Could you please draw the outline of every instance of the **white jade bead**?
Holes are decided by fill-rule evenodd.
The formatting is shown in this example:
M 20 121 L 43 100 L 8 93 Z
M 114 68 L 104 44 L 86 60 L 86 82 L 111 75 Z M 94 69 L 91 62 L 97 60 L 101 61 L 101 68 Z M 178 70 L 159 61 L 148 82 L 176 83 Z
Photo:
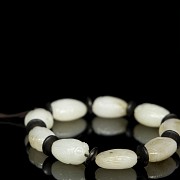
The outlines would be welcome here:
M 71 138 L 73 139 L 62 139 L 55 141 L 52 145 L 52 153 L 55 158 L 62 162 L 66 164 L 70 164 L 77 165 L 83 163 L 86 159 L 87 157 L 84 155 L 89 155 L 89 148 L 88 144 L 79 140 L 75 139 Z
M 159 137 L 155 138 L 151 140 L 147 143 L 146 142 L 145 146 L 148 152 L 149 156 L 149 162 L 157 162 L 162 161 L 168 158 L 174 154 L 176 152 L 177 148 L 177 144 L 173 139 L 166 137 Z
M 137 162 L 137 157 L 136 153 L 130 150 L 126 149 L 111 149 L 113 150 L 109 150 L 99 153 L 96 157 L 95 161 L 98 166 L 102 168 L 109 169 L 127 169 L 133 167 Z
M 28 135 L 30 145 L 35 149 L 42 152 L 43 151 L 42 148 L 43 143 L 46 138 L 51 135 L 55 135 L 52 131 L 44 127 L 37 127 L 33 128 L 29 133 L 29 137 Z
M 148 103 L 144 103 L 139 105 L 135 108 L 134 113 L 135 119 L 140 123 L 146 126 L 153 127 L 159 127 L 163 118 L 168 114 L 170 113 L 169 111 L 162 107 L 158 105 Z
M 94 114 L 100 117 L 109 118 L 116 118 L 121 117 L 126 115 L 127 106 L 127 102 L 119 98 L 110 96 L 102 96 L 95 99 L 92 106 L 92 110 Z
M 53 117 L 50 112 L 42 108 L 37 108 L 35 109 L 30 111 L 26 114 L 25 119 L 25 127 L 28 123 L 28 122 L 34 119 L 39 119 L 43 121 L 46 125 L 46 126 L 48 129 L 52 128 L 54 121 L 53 122 Z
M 72 99 L 59 99 L 61 100 L 57 100 L 51 103 L 52 111 L 52 112 L 54 119 L 61 121 L 69 121 L 78 119 L 82 117 L 87 113 L 87 109 L 86 105 L 82 102 L 78 100 Z
M 178 119 L 173 118 L 173 119 L 166 120 L 166 121 L 162 123 L 159 129 L 159 135 L 161 136 L 163 133 L 164 132 L 168 130 L 172 130 L 176 132 L 180 135 L 180 120 Z

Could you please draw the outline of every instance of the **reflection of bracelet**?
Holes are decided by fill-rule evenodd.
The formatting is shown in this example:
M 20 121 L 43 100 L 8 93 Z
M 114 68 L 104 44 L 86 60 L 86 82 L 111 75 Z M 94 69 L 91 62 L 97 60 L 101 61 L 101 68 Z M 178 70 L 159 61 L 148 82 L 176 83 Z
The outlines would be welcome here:
M 51 113 L 45 109 L 39 108 L 33 110 L 28 113 L 25 118 L 25 124 L 29 134 L 28 136 L 30 145 L 35 149 L 44 152 L 47 156 L 52 155 L 58 160 L 66 164 L 78 165 L 85 162 L 86 164 L 95 159 L 96 164 L 100 167 L 107 169 L 125 169 L 133 167 L 137 163 L 146 166 L 150 162 L 158 162 L 169 158 L 175 153 L 179 144 L 180 125 L 180 121 L 176 118 L 174 114 L 169 114 L 169 111 L 157 105 L 145 103 L 135 107 L 132 103 L 127 103 L 123 100 L 115 97 L 106 96 L 97 98 L 91 106 L 89 102 L 88 105 L 90 110 L 92 106 L 92 112 L 97 116 L 108 118 L 116 118 L 132 114 L 134 110 L 134 118 L 140 123 L 146 126 L 155 127 L 159 127 L 159 135 L 162 137 L 156 137 L 145 144 L 145 146 L 139 145 L 136 152 L 126 149 L 112 149 L 98 154 L 96 146 L 89 153 L 89 148 L 88 144 L 72 138 L 60 139 L 50 130 L 54 123 L 53 119 L 60 121 L 72 121 L 82 117 L 86 114 L 87 108 L 85 104 L 79 101 L 71 99 L 63 99 L 55 101 L 51 103 Z
M 178 150 L 176 155 L 169 158 L 165 160 L 160 162 L 148 163 L 148 165 L 143 169 L 139 169 L 134 168 L 114 170 L 115 169 L 94 168 L 92 165 L 89 169 L 90 173 L 86 175 L 86 169 L 89 168 L 84 165 L 85 164 L 75 165 L 65 164 L 58 161 L 47 156 L 42 152 L 40 152 L 31 147 L 28 150 L 28 154 L 30 162 L 38 168 L 43 170 L 43 171 L 46 175 L 50 175 L 56 179 L 77 179 L 77 180 L 81 179 L 86 180 L 84 179 L 91 180 L 98 179 L 96 180 L 125 179 L 130 179 L 135 180 L 139 178 L 142 179 L 149 179 L 147 178 L 154 179 L 163 178 L 171 175 L 172 173 L 175 174 L 179 171 L 179 167 L 180 147 Z M 179 157 L 177 157 L 177 154 L 178 154 Z

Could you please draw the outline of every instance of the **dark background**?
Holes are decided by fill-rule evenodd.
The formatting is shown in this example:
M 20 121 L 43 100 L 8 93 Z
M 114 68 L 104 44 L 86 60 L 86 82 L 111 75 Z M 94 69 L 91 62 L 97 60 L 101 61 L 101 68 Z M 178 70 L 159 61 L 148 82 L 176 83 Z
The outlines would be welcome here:
M 61 18 L 64 24 L 63 28 L 59 28 L 51 19 L 42 20 L 33 27 L 29 17 L 24 21 L 24 28 L 20 29 L 21 20 L 12 16 L 9 20 L 10 27 L 4 26 L 4 32 L 1 53 L 1 66 L 0 79 L 1 83 L 0 92 L 0 112 L 5 113 L 15 113 L 25 111 L 37 107 L 44 107 L 46 103 L 57 99 L 66 97 L 79 99 L 85 101 L 87 97 L 94 98 L 101 95 L 110 95 L 119 97 L 129 101 L 134 99 L 137 103 L 148 102 L 155 103 L 163 106 L 180 116 L 179 106 L 180 108 L 179 67 L 178 62 L 180 57 L 179 54 L 179 9 L 168 7 L 157 6 L 159 7 L 131 9 L 127 8 L 117 13 L 107 11 L 98 16 L 91 12 L 90 17 L 83 19 L 71 15 L 66 22 L 65 18 Z M 30 164 L 26 155 L 23 142 L 25 133 L 25 129 L 3 124 L 0 126 L 1 142 L 1 170 L 6 179 L 11 179 L 12 177 L 23 177 L 29 179 L 41 177 L 49 179 L 41 171 Z M 47 21 L 51 23 L 52 30 L 48 31 L 45 25 Z M 172 178 L 178 178 L 179 174 L 175 174 Z M 18 122 L 23 121 L 20 118 Z M 25 175 L 21 174 L 25 171 Z

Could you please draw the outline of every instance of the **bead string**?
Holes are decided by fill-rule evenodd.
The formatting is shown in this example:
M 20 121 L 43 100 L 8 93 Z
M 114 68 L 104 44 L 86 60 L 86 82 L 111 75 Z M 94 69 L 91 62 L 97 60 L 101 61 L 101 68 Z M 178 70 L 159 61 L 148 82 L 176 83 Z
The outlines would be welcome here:
M 96 98 L 91 104 L 89 100 L 87 105 L 77 100 L 69 99 L 62 99 L 55 101 L 50 104 L 51 112 L 41 108 L 37 108 L 26 114 L 25 121 L 25 125 L 29 136 L 28 136 L 30 145 L 35 149 L 44 153 L 49 156 L 51 155 L 63 163 L 76 165 L 84 163 L 88 165 L 90 161 L 95 161 L 98 166 L 105 169 L 127 169 L 139 164 L 144 167 L 150 162 L 158 162 L 167 159 L 173 155 L 176 151 L 180 141 L 180 122 L 174 114 L 170 114 L 169 111 L 157 105 L 146 103 L 136 106 L 133 102 L 128 103 L 118 97 L 105 96 Z M 160 137 L 154 138 L 144 145 L 138 146 L 136 152 L 130 150 L 120 149 L 114 149 L 99 153 L 97 147 L 93 148 L 89 153 L 89 148 L 87 144 L 75 139 L 60 139 L 50 130 L 52 127 L 55 119 L 59 121 L 72 121 L 85 116 L 88 110 L 96 116 L 107 118 L 115 118 L 127 116 L 132 116 L 141 124 L 152 127 L 159 127 Z M 166 151 L 167 145 L 172 148 Z M 67 159 L 69 155 L 71 158 Z M 61 154 L 65 153 L 64 156 Z
M 38 151 L 26 144 L 29 161 L 38 168 L 43 170 L 44 174 L 54 177 L 56 179 L 84 179 L 88 180 L 99 179 L 137 179 L 136 177 L 143 179 L 152 178 L 154 179 L 166 177 L 172 173 L 176 173 L 179 168 L 180 158 L 180 147 L 174 155 L 166 160 L 159 162 L 153 163 L 149 163 L 145 168 L 141 168 L 134 167 L 129 169 L 123 170 L 111 170 L 99 168 L 92 162 L 89 167 L 84 164 L 75 166 L 62 163 L 51 157 L 46 156 L 43 152 Z M 120 143 L 123 138 L 127 143 L 129 140 L 129 136 L 127 136 L 127 129 L 129 129 L 129 122 L 128 122 L 129 118 L 120 118 L 116 119 L 117 121 L 114 120 L 114 122 L 121 122 L 122 128 L 118 133 L 116 127 L 109 120 L 110 129 L 109 129 L 112 133 L 107 134 L 104 130 L 103 121 L 104 119 L 107 123 L 109 119 L 99 118 L 94 117 L 92 120 L 93 125 L 88 127 L 87 129 L 84 129 L 82 136 L 80 135 L 78 139 L 84 138 L 84 133 L 88 139 L 93 137 L 98 137 L 101 139 L 99 140 L 96 139 L 97 145 L 103 137 L 104 141 L 108 137 L 111 139 L 118 138 Z M 134 136 L 131 137 L 136 140 L 138 144 L 147 142 L 151 137 L 158 137 L 157 128 L 146 128 L 145 126 L 138 124 L 132 125 L 128 133 Z M 57 122 L 53 126 L 61 127 L 58 125 L 62 125 L 62 128 L 69 124 L 69 128 L 66 130 L 71 134 L 70 128 L 71 129 L 73 124 Z M 89 133 L 88 129 L 92 129 L 94 130 Z M 113 134 L 113 129 L 116 131 L 116 134 Z M 127 141 L 124 139 L 126 134 Z M 112 142 L 109 140 L 106 142 Z M 77 125 L 75 121 L 74 124 Z M 68 137 L 70 135 L 66 134 Z M 86 122 L 86 119 L 83 120 Z M 123 122 L 127 122 L 127 124 Z M 60 132 L 62 129 L 60 128 Z M 97 131 L 99 128 L 99 132 Z

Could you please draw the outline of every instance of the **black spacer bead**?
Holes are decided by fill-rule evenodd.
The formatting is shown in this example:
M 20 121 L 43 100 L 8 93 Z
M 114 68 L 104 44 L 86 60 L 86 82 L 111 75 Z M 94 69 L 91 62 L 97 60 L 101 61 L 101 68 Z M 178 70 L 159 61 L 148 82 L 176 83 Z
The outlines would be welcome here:
M 90 114 L 92 114 L 92 103 L 93 103 L 91 98 L 89 97 L 87 97 L 86 102 L 87 107 L 89 115 Z
M 164 132 L 163 132 L 161 136 L 162 137 L 168 137 L 176 141 L 176 142 L 179 148 L 180 144 L 180 137 L 178 133 L 172 130 L 168 130 Z
M 51 170 L 52 165 L 56 160 L 56 159 L 51 157 L 47 157 L 44 162 L 42 166 L 42 168 L 43 172 L 47 175 L 52 175 Z
M 127 116 L 130 116 L 128 117 L 132 116 L 133 113 L 136 106 L 136 103 L 134 101 L 130 101 L 128 104 L 127 108 L 126 112 L 127 110 Z
M 42 127 L 46 127 L 46 124 L 44 123 L 45 122 L 39 119 L 32 119 L 31 122 L 30 120 L 26 126 L 26 130 L 28 134 L 30 131 L 31 130 L 35 127 L 37 126 Z
M 50 112 L 52 113 L 52 109 L 51 102 L 47 102 L 49 103 L 46 103 L 46 109 Z
M 53 143 L 57 140 L 58 140 L 58 137 L 54 136 L 55 135 L 51 135 L 47 137 L 44 141 L 42 147 L 44 155 L 45 154 L 48 156 L 52 156 L 51 148 Z
M 94 160 L 98 153 L 98 149 L 99 148 L 95 147 L 90 151 L 89 155 L 87 155 L 87 159 L 86 159 L 85 163 L 87 166 L 90 162 L 94 161 Z M 85 154 L 85 156 L 86 156 L 86 155 Z
M 138 147 L 137 145 L 136 153 L 138 157 L 138 162 L 136 162 L 144 167 L 148 165 L 147 164 L 149 163 L 149 155 L 147 150 L 145 146 L 143 145 L 139 145 Z
M 167 120 L 169 119 L 176 118 L 178 117 L 176 116 L 178 115 L 174 114 L 171 113 L 167 115 L 162 119 L 161 124 Z

